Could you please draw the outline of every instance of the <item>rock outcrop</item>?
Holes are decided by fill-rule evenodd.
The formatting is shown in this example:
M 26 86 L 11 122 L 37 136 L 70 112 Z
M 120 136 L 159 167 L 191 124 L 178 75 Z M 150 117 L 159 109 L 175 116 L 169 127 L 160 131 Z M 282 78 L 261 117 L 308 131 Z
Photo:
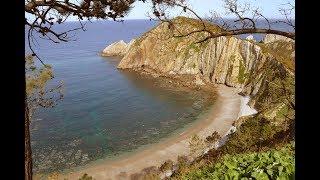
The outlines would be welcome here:
M 288 77 L 294 77 L 294 42 L 283 37 L 271 35 L 267 35 L 263 43 L 258 43 L 250 36 L 246 39 L 240 39 L 236 37 L 220 37 L 203 41 L 210 33 L 204 32 L 191 33 L 189 32 L 199 30 L 206 26 L 207 31 L 222 31 L 219 27 L 206 22 L 203 23 L 197 20 L 183 17 L 178 17 L 173 20 L 174 28 L 169 23 L 164 22 L 147 32 L 142 36 L 134 41 L 129 49 L 120 62 L 117 68 L 126 69 L 130 69 L 168 77 L 169 76 L 192 75 L 194 79 L 193 83 L 200 86 L 206 84 L 223 84 L 241 89 L 243 94 L 253 97 L 250 103 L 251 106 L 255 105 L 257 101 L 266 92 L 272 93 L 269 87 L 269 82 L 279 83 Z M 294 78 L 290 78 L 290 81 L 294 81 Z M 265 102 L 261 98 L 259 102 Z M 257 104 L 255 108 L 260 108 Z M 187 36 L 183 36 L 189 33 Z
M 126 43 L 122 40 L 119 41 L 111 44 L 108 46 L 103 50 L 101 55 L 104 56 L 119 56 L 121 57 L 125 55 L 128 51 L 133 43 L 134 43 L 135 39 L 132 39 L 128 44 Z
M 268 34 L 264 37 L 263 41 L 264 43 L 268 43 L 278 41 L 293 42 L 293 40 L 289 38 L 283 36 L 272 34 Z

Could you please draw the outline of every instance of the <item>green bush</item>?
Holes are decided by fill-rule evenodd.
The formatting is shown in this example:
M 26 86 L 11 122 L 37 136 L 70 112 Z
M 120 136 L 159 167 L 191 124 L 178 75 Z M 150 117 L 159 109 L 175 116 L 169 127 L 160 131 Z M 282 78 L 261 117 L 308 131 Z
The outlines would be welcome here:
M 78 179 L 81 180 L 94 180 L 92 176 L 89 176 L 89 175 L 85 173 L 81 178 Z
M 235 133 L 230 135 L 229 139 L 226 143 L 222 148 L 225 153 L 234 154 L 256 149 L 260 146 L 260 143 L 269 139 L 272 139 L 275 134 L 280 131 L 281 131 L 281 127 L 278 127 L 274 125 L 270 122 L 268 121 L 264 118 L 258 115 L 258 116 L 253 117 L 246 120 L 238 129 Z
M 294 179 L 295 169 L 294 146 L 293 142 L 284 147 L 276 151 L 276 149 L 260 153 L 249 153 L 234 155 L 226 155 L 217 163 L 206 166 L 200 169 L 195 170 L 188 173 L 180 178 L 178 179 L 215 179 L 224 180 L 239 179 L 244 180 L 248 179 L 267 180 L 271 179 L 280 180 Z
M 221 136 L 217 133 L 219 132 L 215 131 L 212 133 L 213 134 L 207 137 L 206 138 L 205 142 L 208 144 L 210 144 L 214 143 L 220 139 L 221 139 Z
M 159 169 L 161 172 L 165 172 L 167 170 L 171 170 L 173 166 L 173 164 L 174 164 L 172 160 L 169 159 L 163 163 L 159 168 Z

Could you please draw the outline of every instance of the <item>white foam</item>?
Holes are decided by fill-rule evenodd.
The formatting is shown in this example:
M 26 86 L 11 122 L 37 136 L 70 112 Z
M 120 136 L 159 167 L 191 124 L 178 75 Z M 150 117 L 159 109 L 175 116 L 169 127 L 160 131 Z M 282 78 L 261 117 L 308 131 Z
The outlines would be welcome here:
M 241 117 L 255 114 L 258 112 L 253 108 L 251 108 L 248 104 L 250 100 L 250 97 L 248 96 L 241 96 L 240 99 L 241 103 L 240 104 L 240 109 L 237 120 L 238 119 Z M 238 129 L 234 126 L 231 126 L 227 133 L 214 145 L 215 150 L 216 149 L 220 147 L 225 144 L 228 139 L 228 135 L 229 135 L 235 132 Z
M 242 96 L 240 100 L 241 100 L 240 110 L 238 116 L 238 118 L 245 116 L 247 116 L 252 115 L 257 113 L 257 111 L 253 108 L 251 108 L 248 104 L 250 100 L 250 97 L 248 96 Z

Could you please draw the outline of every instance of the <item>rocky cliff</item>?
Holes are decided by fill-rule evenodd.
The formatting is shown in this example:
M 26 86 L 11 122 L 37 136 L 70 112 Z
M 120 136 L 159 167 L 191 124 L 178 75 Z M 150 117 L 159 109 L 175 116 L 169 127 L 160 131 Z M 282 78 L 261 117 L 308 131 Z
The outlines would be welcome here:
M 183 17 L 178 17 L 173 20 L 173 25 L 166 22 L 161 23 L 134 41 L 123 57 L 118 66 L 121 69 L 128 69 L 150 74 L 157 77 L 161 76 L 169 78 L 177 79 L 186 77 L 193 84 L 200 87 L 207 85 L 218 84 L 222 84 L 238 88 L 241 93 L 250 97 L 249 105 L 257 110 L 258 113 L 250 116 L 242 117 L 233 123 L 237 130 L 236 132 L 225 138 L 229 138 L 227 144 L 223 147 L 225 152 L 242 152 L 242 149 L 249 150 L 254 147 L 259 147 L 260 150 L 261 143 L 274 143 L 276 139 L 283 141 L 284 138 L 290 137 L 285 133 L 290 131 L 290 129 L 294 129 L 295 110 L 295 41 L 282 36 L 272 35 L 266 35 L 262 42 L 256 42 L 251 35 L 245 39 L 241 39 L 236 37 L 221 37 L 212 39 L 204 40 L 209 34 L 208 32 L 202 32 L 190 33 L 195 31 L 200 30 L 205 26 L 206 30 L 213 32 L 222 30 L 218 27 L 209 23 Z M 217 156 L 216 151 L 211 151 L 213 157 Z M 207 159 L 208 155 L 201 157 Z
M 103 56 L 119 56 L 121 57 L 127 54 L 129 49 L 130 49 L 131 45 L 134 43 L 135 39 L 132 39 L 128 44 L 126 43 L 122 40 L 119 41 L 111 44 L 104 49 L 101 54 Z
M 265 106 L 276 106 L 275 108 L 280 110 L 284 107 L 279 94 L 275 97 L 268 95 L 279 91 L 276 87 L 281 86 L 285 83 L 294 85 L 294 74 L 295 70 L 294 65 L 294 41 L 284 37 L 272 35 L 267 35 L 263 42 L 258 43 L 250 36 L 246 39 L 240 39 L 236 37 L 220 37 L 203 41 L 208 36 L 209 32 L 203 32 L 189 33 L 201 29 L 205 26 L 207 30 L 213 32 L 222 30 L 220 28 L 207 22 L 201 22 L 197 20 L 183 17 L 178 17 L 173 20 L 173 25 L 166 22 L 161 23 L 134 41 L 131 46 L 124 55 L 117 68 L 129 69 L 146 72 L 160 76 L 172 77 L 183 75 L 192 75 L 194 78 L 193 82 L 198 85 L 211 84 L 223 84 L 234 87 L 240 88 L 243 93 L 252 97 L 250 104 L 256 108 L 261 109 Z M 279 99 L 279 103 L 274 103 L 274 99 Z

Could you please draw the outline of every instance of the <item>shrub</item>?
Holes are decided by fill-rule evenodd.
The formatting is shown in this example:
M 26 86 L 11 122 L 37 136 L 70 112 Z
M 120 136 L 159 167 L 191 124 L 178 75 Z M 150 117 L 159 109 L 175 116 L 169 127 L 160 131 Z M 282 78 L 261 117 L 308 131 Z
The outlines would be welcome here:
M 159 169 L 161 172 L 165 172 L 167 170 L 171 170 L 173 167 L 173 161 L 169 159 L 170 160 L 165 161 L 159 168 Z
M 78 179 L 81 180 L 94 180 L 92 176 L 89 176 L 89 175 L 85 173 L 81 178 Z
M 206 166 L 202 168 L 192 171 L 182 177 L 181 179 L 217 179 L 221 180 L 228 179 L 257 179 L 261 180 L 276 179 L 294 179 L 295 169 L 294 146 L 293 142 L 284 147 L 279 150 L 272 150 L 260 153 L 250 153 L 234 155 L 225 155 L 220 162 Z
M 273 124 L 262 117 L 260 116 L 256 116 L 246 120 L 238 129 L 235 133 L 230 135 L 229 139 L 223 147 L 222 147 L 224 152 L 233 154 L 234 153 L 244 152 L 251 149 L 256 149 L 260 147 L 261 143 L 262 142 L 273 138 L 274 135 L 281 130 L 281 127 L 278 127 Z
M 189 164 L 189 160 L 187 156 L 183 155 L 184 156 L 178 156 L 177 161 L 177 163 L 181 166 L 183 166 Z
M 197 135 L 193 135 L 190 140 L 189 142 L 190 154 L 191 156 L 196 157 L 199 155 L 200 155 L 201 151 L 204 150 L 205 146 L 205 144 L 203 140 Z
M 216 131 L 212 133 L 212 135 L 207 137 L 206 139 L 206 143 L 210 144 L 214 143 L 220 139 L 221 137 L 218 133 L 217 131 Z

